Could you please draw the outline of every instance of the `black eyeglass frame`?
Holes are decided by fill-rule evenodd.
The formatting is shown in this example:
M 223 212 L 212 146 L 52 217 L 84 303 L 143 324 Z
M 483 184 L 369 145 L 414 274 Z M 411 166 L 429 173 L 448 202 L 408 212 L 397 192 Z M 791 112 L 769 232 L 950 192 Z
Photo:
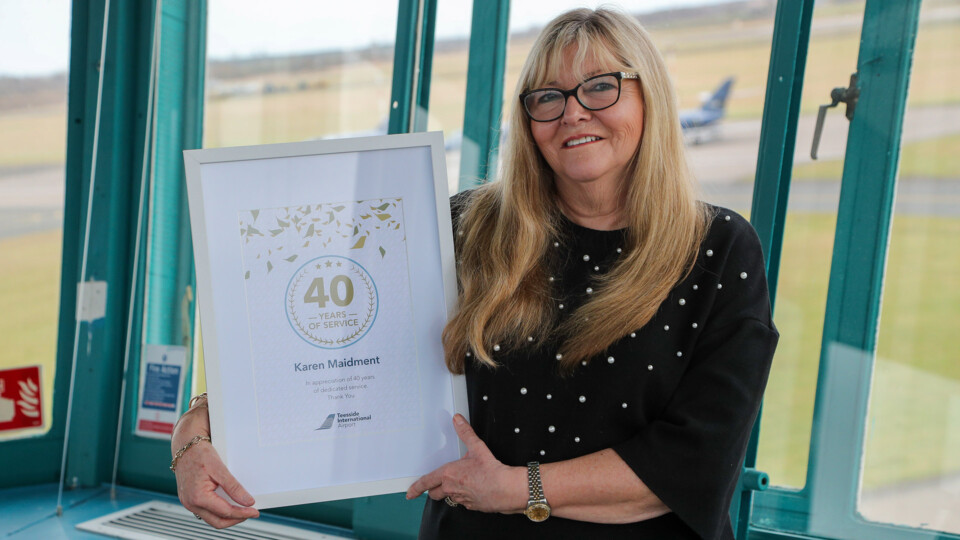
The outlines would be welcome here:
M 529 119 L 536 122 L 551 122 L 562 117 L 565 112 L 566 106 L 570 96 L 573 96 L 581 106 L 588 110 L 595 111 L 602 110 L 611 107 L 617 103 L 621 94 L 623 79 L 640 79 L 639 73 L 633 72 L 612 72 L 595 75 L 587 79 L 568 90 L 550 87 L 531 90 L 520 94 L 519 98 Z M 614 76 L 617 80 L 617 96 L 615 100 L 608 105 L 597 108 L 593 108 L 586 105 L 582 102 L 578 93 L 581 86 L 595 79 L 607 76 Z M 526 102 L 526 97 L 536 93 L 546 91 L 555 91 L 560 93 L 564 97 L 563 106 L 558 115 L 552 118 L 543 120 L 534 118 L 529 109 Z

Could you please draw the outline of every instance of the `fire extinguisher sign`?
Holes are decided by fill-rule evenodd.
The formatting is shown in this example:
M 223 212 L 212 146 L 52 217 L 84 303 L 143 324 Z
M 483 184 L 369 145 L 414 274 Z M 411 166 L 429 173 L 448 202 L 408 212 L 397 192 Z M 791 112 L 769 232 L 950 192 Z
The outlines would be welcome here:
M 41 373 L 40 366 L 31 366 L 18 368 L 0 370 L 0 432 L 4 432 L 37 427 L 43 425 L 43 417 L 41 393 Z

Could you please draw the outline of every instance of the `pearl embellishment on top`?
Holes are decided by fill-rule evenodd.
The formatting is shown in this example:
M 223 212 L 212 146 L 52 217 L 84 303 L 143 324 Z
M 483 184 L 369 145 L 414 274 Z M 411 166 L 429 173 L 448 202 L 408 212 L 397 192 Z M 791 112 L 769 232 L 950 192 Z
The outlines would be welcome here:
M 499 344 L 495 344 L 493 348 L 494 351 L 496 352 L 500 351 L 500 347 Z
M 686 304 L 686 303 L 685 299 L 681 298 L 678 303 L 682 306 Z
M 554 433 L 556 430 L 555 426 L 552 426 L 552 425 L 548 427 L 548 432 L 550 433 Z
M 625 401 L 623 404 L 622 402 L 622 408 L 626 409 L 627 407 L 628 409 L 628 405 Z
M 489 396 L 485 395 L 481 397 L 483 401 L 488 401 L 488 397 Z
M 585 403 L 586 399 L 586 397 L 582 395 L 578 397 L 580 403 Z
M 706 251 L 706 256 L 711 257 L 713 256 L 713 250 L 709 249 L 707 250 Z
M 648 371 L 652 371 L 653 369 L 653 365 L 648 365 Z
M 552 400 L 552 394 L 548 394 L 550 393 L 546 394 L 546 399 L 550 400 L 551 398 Z
M 545 451 L 544 450 L 540 450 L 540 455 L 543 456 L 545 455 Z
M 698 288 L 699 288 L 697 284 L 694 284 L 692 288 L 694 290 L 698 290 Z
M 670 327 L 669 325 L 664 325 L 663 329 L 665 330 L 663 331 L 669 331 Z
M 600 266 L 595 266 L 594 269 L 594 271 L 598 271 L 600 270 L 599 267 Z
M 593 290 L 591 287 L 587 287 L 586 289 L 586 293 L 588 294 L 592 294 Z
M 724 220 L 729 222 L 731 219 L 732 218 L 728 215 L 725 215 L 724 218 Z
M 586 262 L 590 260 L 590 256 L 588 255 L 584 255 L 583 258 L 584 261 Z
M 580 442 L 580 438 L 577 436 L 578 437 L 574 437 L 574 441 L 575 443 L 579 443 Z
M 466 357 L 471 357 L 472 355 L 473 354 L 469 351 L 466 352 Z
M 553 282 L 555 281 L 555 277 L 553 276 L 549 276 L 548 280 L 549 282 Z
M 527 393 L 527 389 L 524 387 L 523 386 L 520 390 L 521 395 L 526 395 Z
M 694 322 L 693 324 L 692 322 L 692 328 L 696 329 L 697 327 L 698 329 L 698 323 Z
M 617 248 L 616 251 L 618 254 L 622 253 L 622 248 Z
M 717 284 L 717 290 L 722 289 L 722 284 L 720 283 Z
M 636 337 L 636 333 L 634 332 L 633 331 L 630 335 L 631 338 L 635 338 Z
M 581 363 L 582 366 L 586 366 L 587 364 L 588 363 L 585 360 L 581 361 Z
M 554 247 L 559 247 L 559 242 L 554 241 L 556 242 L 553 243 Z
M 678 357 L 682 357 L 683 354 L 682 351 L 677 351 L 676 356 Z
M 564 310 L 564 304 L 560 303 L 562 304 L 559 304 L 558 308 L 562 310 L 563 308 Z
M 556 360 L 561 360 L 563 356 L 562 353 L 557 353 L 555 356 Z
M 609 358 L 608 356 L 607 362 L 610 364 L 614 364 L 615 360 L 615 358 L 611 356 Z
M 740 278 L 742 279 L 746 279 L 747 277 L 747 273 L 745 272 L 741 272 L 740 274 Z
M 520 430 L 517 426 L 514 430 L 515 433 L 519 433 L 520 431 Z
M 534 340 L 535 339 L 531 336 L 528 336 L 527 341 L 529 342 L 533 342 Z

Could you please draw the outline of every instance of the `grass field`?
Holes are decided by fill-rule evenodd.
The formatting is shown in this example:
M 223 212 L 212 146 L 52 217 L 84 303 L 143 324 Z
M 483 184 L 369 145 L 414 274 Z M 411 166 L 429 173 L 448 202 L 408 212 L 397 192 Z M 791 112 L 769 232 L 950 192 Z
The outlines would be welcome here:
M 37 365 L 41 365 L 43 406 L 46 411 L 52 410 L 52 393 L 57 342 L 57 322 L 59 306 L 61 231 L 51 231 L 0 240 L 0 323 L 0 334 L 3 338 L 4 346 L 0 351 L 0 368 Z M 45 414 L 45 421 L 49 423 L 50 417 Z
M 895 216 L 892 232 L 880 324 L 876 371 L 869 420 L 869 436 L 865 456 L 864 485 L 866 489 L 960 470 L 960 453 L 956 452 L 960 418 L 957 414 L 960 378 L 956 347 L 950 345 L 956 329 L 956 316 L 960 293 L 960 252 L 942 248 L 955 244 L 960 234 L 960 219 L 907 216 Z M 776 303 L 776 321 L 781 337 L 765 399 L 757 467 L 769 473 L 774 484 L 798 487 L 804 485 L 817 374 L 835 223 L 835 215 L 794 212 L 788 216 Z
M 960 134 L 904 144 L 901 149 L 899 172 L 900 178 L 907 181 L 914 179 L 942 179 L 955 180 L 960 178 Z M 810 163 L 797 166 L 793 169 L 792 178 L 804 181 L 835 180 L 842 178 L 843 160 L 830 160 Z

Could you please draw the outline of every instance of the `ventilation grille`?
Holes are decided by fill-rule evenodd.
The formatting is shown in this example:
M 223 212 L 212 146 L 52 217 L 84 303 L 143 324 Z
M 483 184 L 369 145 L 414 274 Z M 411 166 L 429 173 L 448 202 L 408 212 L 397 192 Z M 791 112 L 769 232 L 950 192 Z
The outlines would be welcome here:
M 350 537 L 324 534 L 288 526 L 254 520 L 249 520 L 230 528 L 219 530 L 195 518 L 192 513 L 181 506 L 159 501 L 152 501 L 79 524 L 76 529 L 117 538 L 136 540 L 179 539 L 188 540 L 202 539 L 219 540 L 337 540 Z

